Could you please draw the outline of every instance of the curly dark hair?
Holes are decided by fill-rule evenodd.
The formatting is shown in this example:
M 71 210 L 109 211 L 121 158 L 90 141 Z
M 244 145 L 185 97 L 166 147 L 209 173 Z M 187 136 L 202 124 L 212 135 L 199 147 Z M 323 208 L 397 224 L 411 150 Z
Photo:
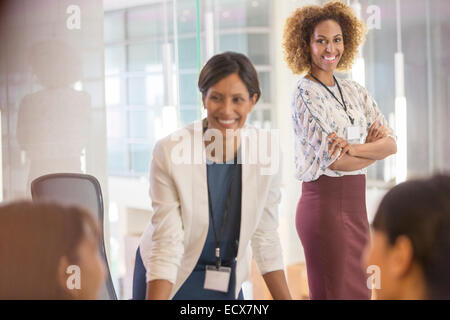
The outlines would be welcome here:
M 339 24 L 342 30 L 345 49 L 343 54 L 337 66 L 337 70 L 342 71 L 350 69 L 356 56 L 360 44 L 364 41 L 366 30 L 365 26 L 356 16 L 352 8 L 341 2 L 337 1 L 331 1 L 322 6 L 306 6 L 298 9 L 288 18 L 284 29 L 283 40 L 283 44 L 285 59 L 290 69 L 296 74 L 302 74 L 309 71 L 311 66 L 310 39 L 316 25 L 325 20 L 334 20 Z

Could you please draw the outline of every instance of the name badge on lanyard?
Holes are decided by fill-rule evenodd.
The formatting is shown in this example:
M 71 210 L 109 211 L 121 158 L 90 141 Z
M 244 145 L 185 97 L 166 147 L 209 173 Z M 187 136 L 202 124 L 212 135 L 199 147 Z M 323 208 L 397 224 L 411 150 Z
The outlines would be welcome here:
M 347 127 L 347 141 L 353 143 L 359 143 L 360 141 L 360 127 L 358 126 L 351 126 Z
M 228 190 L 225 207 L 220 230 L 220 235 L 216 230 L 210 190 L 208 189 L 209 212 L 211 217 L 211 224 L 216 245 L 215 249 L 216 265 L 206 265 L 205 274 L 204 289 L 213 290 L 228 293 L 231 273 L 232 268 L 222 266 L 220 244 L 222 240 L 227 223 L 231 204 L 231 190 L 237 178 L 238 171 L 235 164 L 231 181 Z
M 231 272 L 231 267 L 218 267 L 214 265 L 207 265 L 206 268 L 205 280 L 204 285 L 204 289 L 213 290 L 223 292 L 228 292 Z

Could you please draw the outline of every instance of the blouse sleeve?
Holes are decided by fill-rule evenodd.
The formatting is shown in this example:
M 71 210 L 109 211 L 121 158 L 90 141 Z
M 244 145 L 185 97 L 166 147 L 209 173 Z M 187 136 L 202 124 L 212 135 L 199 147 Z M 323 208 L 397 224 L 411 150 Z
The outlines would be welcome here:
M 322 97 L 311 90 L 298 87 L 292 103 L 292 116 L 295 138 L 295 159 L 297 176 L 300 180 L 307 181 L 316 180 L 338 157 L 340 152 L 333 158 L 328 155 L 328 147 L 327 136 L 333 131 L 328 121 Z
M 363 102 L 364 110 L 365 115 L 367 120 L 367 133 L 371 125 L 376 121 L 380 121 L 381 124 L 389 128 L 388 136 L 391 136 L 395 140 L 397 139 L 392 128 L 390 128 L 388 123 L 384 115 L 379 109 L 375 100 L 364 87 L 355 82 L 354 83 L 361 96 Z

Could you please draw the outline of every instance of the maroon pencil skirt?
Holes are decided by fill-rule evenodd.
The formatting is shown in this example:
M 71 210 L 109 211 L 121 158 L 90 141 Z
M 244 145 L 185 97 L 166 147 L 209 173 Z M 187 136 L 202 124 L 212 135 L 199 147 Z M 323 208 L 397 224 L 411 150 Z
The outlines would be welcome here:
M 366 182 L 365 175 L 350 175 L 339 177 L 330 177 L 322 175 L 315 181 L 302 183 L 302 193 L 297 207 L 296 218 L 296 228 L 304 249 L 307 270 L 310 299 L 370 299 L 371 293 L 367 286 L 367 278 L 363 268 L 362 257 L 365 246 L 369 240 L 369 227 L 365 202 Z

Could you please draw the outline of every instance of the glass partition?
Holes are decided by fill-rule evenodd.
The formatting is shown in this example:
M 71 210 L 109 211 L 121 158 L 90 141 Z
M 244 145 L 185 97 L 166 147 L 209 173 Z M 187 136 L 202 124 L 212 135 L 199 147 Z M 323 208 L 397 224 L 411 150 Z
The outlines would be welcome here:
M 106 246 L 110 254 L 111 269 L 119 297 L 130 298 L 130 270 L 137 239 L 151 217 L 151 200 L 148 195 L 148 177 L 153 148 L 156 141 L 174 130 L 201 118 L 203 114 L 201 99 L 197 86 L 199 71 L 206 61 L 214 54 L 230 50 L 247 54 L 258 70 L 262 96 L 247 121 L 257 127 L 279 129 L 283 143 L 283 198 L 280 210 L 280 227 L 285 236 L 286 260 L 290 262 L 302 259 L 295 230 L 290 230 L 299 194 L 299 182 L 294 179 L 292 128 L 290 113 L 291 96 L 298 77 L 291 74 L 284 61 L 281 46 L 283 28 L 287 17 L 298 7 L 308 4 L 322 4 L 324 0 L 77 0 L 69 1 L 34 0 L 18 1 L 0 1 L 0 79 L 1 153 L 1 201 L 8 201 L 30 197 L 30 181 L 43 174 L 57 172 L 76 172 L 92 174 L 100 181 L 104 197 Z M 375 188 L 382 193 L 389 187 L 407 178 L 450 170 L 450 145 L 447 140 L 450 117 L 450 68 L 448 35 L 450 31 L 450 6 L 448 0 L 348 0 L 368 28 L 367 38 L 352 72 L 338 75 L 361 82 L 374 97 L 398 137 L 398 154 L 368 168 L 368 211 L 372 211 L 378 201 L 369 194 Z

